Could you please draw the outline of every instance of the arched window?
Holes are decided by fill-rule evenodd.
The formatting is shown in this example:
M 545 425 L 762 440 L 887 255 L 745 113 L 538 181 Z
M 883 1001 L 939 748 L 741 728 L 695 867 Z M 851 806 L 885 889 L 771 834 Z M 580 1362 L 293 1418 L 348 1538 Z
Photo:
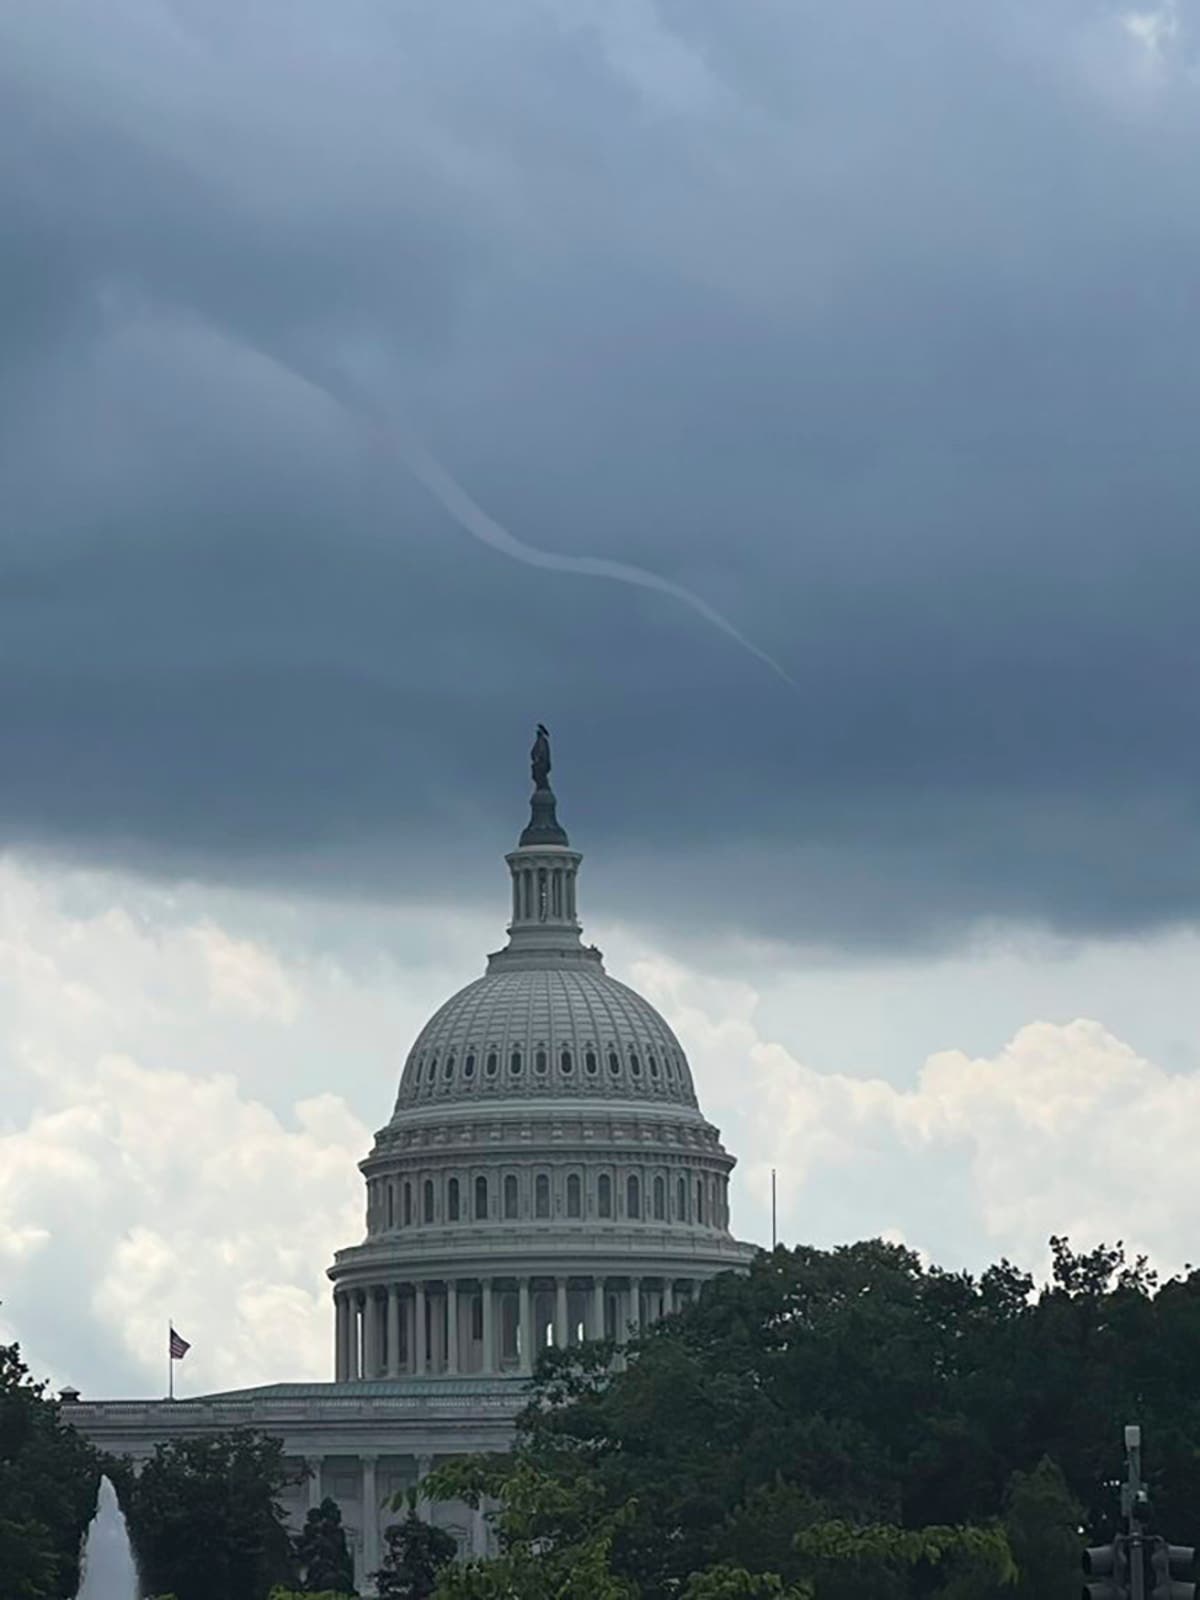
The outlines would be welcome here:
M 545 1173 L 537 1174 L 535 1185 L 535 1217 L 540 1218 L 550 1218 L 550 1185 L 549 1178 Z
M 619 1075 L 620 1071 L 620 1062 L 618 1054 L 614 1050 L 610 1050 L 608 1057 L 608 1063 L 610 1072 L 614 1077 Z
M 498 1069 L 498 1055 L 496 1051 L 490 1051 L 487 1056 L 486 1063 L 486 1074 L 489 1078 L 495 1077 Z
M 640 1077 L 641 1073 L 641 1065 L 639 1055 L 635 1052 L 630 1052 L 630 1065 L 632 1073 L 634 1077 Z
M 547 1071 L 548 1061 L 547 1053 L 545 1049 L 538 1049 L 535 1056 L 535 1069 L 539 1074 L 543 1074 Z
M 659 1075 L 659 1070 L 657 1058 L 653 1053 L 648 1055 L 648 1065 L 651 1077 L 656 1080 Z
M 404 1184 L 403 1199 L 403 1221 L 405 1226 L 411 1226 L 413 1219 L 413 1194 L 411 1182 L 406 1180 Z
M 598 1070 L 598 1059 L 595 1051 L 589 1048 L 585 1054 L 585 1067 L 588 1074 L 595 1075 Z
M 425 1179 L 423 1189 L 423 1215 L 425 1223 L 432 1223 L 434 1219 L 434 1185 L 432 1179 Z
M 681 1176 L 678 1180 L 677 1189 L 677 1215 L 679 1221 L 687 1221 L 687 1191 L 685 1179 Z
M 473 1078 L 475 1072 L 476 1060 L 473 1050 L 466 1055 L 464 1062 L 464 1077 L 468 1079 Z
M 486 1220 L 488 1216 L 488 1186 L 486 1177 L 481 1175 L 476 1178 L 474 1187 L 475 1201 L 474 1209 L 476 1220 Z
M 504 1215 L 507 1220 L 512 1220 L 517 1218 L 519 1214 L 519 1202 L 518 1181 L 515 1175 L 507 1174 L 504 1180 Z
M 658 1221 L 665 1221 L 665 1181 L 661 1174 L 654 1177 L 653 1188 L 653 1211 L 654 1219 Z
M 570 1050 L 564 1048 L 561 1053 L 560 1058 L 560 1064 L 561 1072 L 565 1075 L 570 1075 L 573 1071 L 573 1058 Z
M 448 1180 L 447 1191 L 447 1220 L 456 1222 L 460 1220 L 460 1188 L 459 1181 L 456 1177 L 452 1177 Z
M 637 1175 L 630 1175 L 627 1180 L 626 1210 L 628 1218 L 635 1219 L 640 1218 L 640 1183 Z
M 510 1059 L 510 1071 L 513 1076 L 518 1076 L 522 1071 L 522 1057 L 519 1049 L 515 1049 L 511 1052 Z
M 389 1230 L 394 1228 L 395 1224 L 395 1199 L 394 1186 L 389 1182 L 387 1185 L 387 1225 Z
M 453 1078 L 455 1065 L 455 1057 L 452 1052 L 447 1058 L 444 1066 L 443 1073 L 444 1079 L 449 1080 Z
M 438 1058 L 435 1052 L 430 1058 L 426 1074 L 426 1083 L 432 1085 L 436 1080 Z
M 597 1195 L 597 1205 L 598 1215 L 602 1218 L 612 1218 L 612 1192 L 611 1179 L 607 1174 L 603 1174 L 598 1178 Z
M 568 1175 L 566 1195 L 568 1218 L 579 1219 L 582 1215 L 582 1190 L 580 1176 L 575 1173 Z
M 703 1179 L 699 1178 L 696 1181 L 696 1221 L 702 1225 L 706 1224 L 705 1193 Z

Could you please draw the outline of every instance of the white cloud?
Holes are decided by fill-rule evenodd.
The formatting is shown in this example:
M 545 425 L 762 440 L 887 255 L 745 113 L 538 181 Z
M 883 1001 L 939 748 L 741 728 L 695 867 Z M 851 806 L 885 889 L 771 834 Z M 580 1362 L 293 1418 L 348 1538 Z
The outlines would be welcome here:
M 1170 1272 L 1191 1260 L 1200 1223 L 1200 1199 L 1186 1183 L 1191 1151 L 1200 1139 L 1200 1075 L 1170 1072 L 1141 1056 L 1096 1021 L 1029 1022 L 992 1056 L 945 1050 L 929 1056 L 907 1087 L 839 1072 L 816 1072 L 755 1028 L 755 993 L 749 985 L 700 982 L 683 969 L 659 960 L 642 960 L 636 979 L 676 1025 L 705 1089 L 705 1109 L 726 1127 L 727 1141 L 747 1157 L 740 1221 L 764 1237 L 772 1166 L 778 1173 L 782 1238 L 819 1237 L 833 1214 L 844 1237 L 877 1234 L 919 1239 L 936 1260 L 962 1259 L 976 1266 L 1003 1252 L 1030 1268 L 1044 1267 L 1050 1233 L 1068 1234 L 1079 1246 L 1120 1239 Z

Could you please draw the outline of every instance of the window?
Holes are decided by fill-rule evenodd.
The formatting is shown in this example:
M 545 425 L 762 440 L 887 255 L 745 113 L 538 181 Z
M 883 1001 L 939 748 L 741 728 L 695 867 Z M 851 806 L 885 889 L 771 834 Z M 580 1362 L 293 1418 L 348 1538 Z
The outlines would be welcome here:
M 432 1179 L 425 1179 L 423 1189 L 423 1214 L 425 1223 L 432 1223 L 434 1219 L 434 1185 Z
M 520 1050 L 519 1049 L 511 1051 L 510 1062 L 510 1071 L 513 1076 L 519 1076 L 522 1070 L 522 1058 Z
M 519 1203 L 518 1182 L 516 1176 L 512 1174 L 507 1174 L 504 1180 L 504 1217 L 509 1220 L 516 1219 L 519 1214 Z
M 565 1075 L 570 1075 L 573 1071 L 573 1059 L 570 1050 L 564 1048 L 561 1053 L 560 1058 L 560 1064 L 561 1072 Z
M 547 1071 L 548 1061 L 547 1053 L 545 1049 L 539 1048 L 536 1053 L 535 1058 L 535 1069 L 539 1074 L 543 1074 Z
M 426 1084 L 433 1084 L 436 1078 L 438 1058 L 435 1053 L 429 1060 L 426 1076 Z
M 475 1197 L 474 1211 L 476 1220 L 486 1220 L 488 1215 L 488 1186 L 486 1177 L 480 1176 L 476 1178 L 474 1187 Z
M 698 1178 L 696 1182 L 696 1220 L 703 1226 L 706 1221 L 705 1192 L 703 1180 Z
M 635 1052 L 630 1052 L 630 1065 L 632 1073 L 634 1077 L 640 1077 L 641 1073 L 641 1065 L 639 1055 Z
M 610 1050 L 608 1056 L 608 1063 L 610 1072 L 614 1077 L 619 1075 L 620 1071 L 620 1060 L 615 1050 Z
M 535 1186 L 535 1217 L 540 1218 L 548 1218 L 550 1214 L 550 1183 L 547 1175 L 543 1173 L 537 1175 Z
M 486 1073 L 488 1077 L 495 1077 L 498 1069 L 498 1056 L 496 1051 L 490 1051 L 487 1056 L 486 1063 Z
M 612 1192 L 611 1179 L 606 1173 L 599 1177 L 597 1190 L 598 1214 L 601 1218 L 612 1218 Z
M 648 1064 L 650 1075 L 653 1079 L 659 1078 L 659 1068 L 657 1058 L 653 1053 L 648 1056 Z
M 449 1080 L 453 1077 L 455 1065 L 455 1056 L 451 1053 L 446 1060 L 443 1072 L 444 1079 Z
M 673 1055 L 668 1054 L 665 1059 L 666 1069 L 668 1078 L 673 1079 L 675 1075 L 675 1067 Z
M 413 1220 L 413 1195 L 411 1182 L 406 1181 L 404 1185 L 403 1197 L 403 1219 L 405 1227 L 411 1225 Z
M 678 1220 L 687 1221 L 687 1192 L 685 1178 L 679 1177 L 677 1187 L 677 1212 Z
M 395 1198 L 394 1187 L 390 1182 L 387 1186 L 387 1225 L 390 1231 L 395 1225 Z
M 653 1214 L 656 1221 L 665 1221 L 665 1180 L 660 1174 L 654 1178 L 653 1187 Z
M 538 895 L 538 920 L 545 921 L 548 913 L 547 884 L 547 872 L 545 868 L 539 868 L 537 873 Z
M 569 1218 L 580 1218 L 582 1214 L 582 1195 L 581 1180 L 578 1174 L 573 1173 L 568 1176 L 567 1183 L 567 1214 Z
M 459 1180 L 455 1177 L 451 1177 L 448 1182 L 447 1191 L 447 1220 L 456 1222 L 460 1220 L 460 1189 Z
M 598 1071 L 598 1059 L 595 1051 L 589 1048 L 585 1054 L 585 1067 L 588 1074 L 593 1075 Z
M 640 1182 L 636 1175 L 630 1175 L 627 1180 L 626 1210 L 628 1218 L 635 1219 L 640 1218 Z

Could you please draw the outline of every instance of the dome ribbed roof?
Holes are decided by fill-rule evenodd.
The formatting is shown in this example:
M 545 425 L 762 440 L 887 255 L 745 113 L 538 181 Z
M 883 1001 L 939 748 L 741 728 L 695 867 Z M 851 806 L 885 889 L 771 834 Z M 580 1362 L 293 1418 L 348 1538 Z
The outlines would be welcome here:
M 603 971 L 598 959 L 584 966 L 503 968 L 481 977 L 450 998 L 426 1024 L 411 1051 L 402 1076 L 396 1112 L 416 1105 L 520 1097 L 573 1097 L 673 1104 L 695 1108 L 697 1103 L 686 1058 L 671 1028 L 647 1000 Z

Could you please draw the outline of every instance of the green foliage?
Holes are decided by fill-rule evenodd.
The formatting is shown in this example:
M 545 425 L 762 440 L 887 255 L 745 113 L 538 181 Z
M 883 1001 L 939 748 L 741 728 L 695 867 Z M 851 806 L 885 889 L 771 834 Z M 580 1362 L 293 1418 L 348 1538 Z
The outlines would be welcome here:
M 386 1553 L 383 1565 L 375 1575 L 377 1593 L 381 1600 L 426 1600 L 435 1593 L 440 1573 L 457 1555 L 457 1545 L 450 1534 L 419 1517 L 416 1508 L 416 1492 L 410 1489 L 407 1493 L 396 1496 L 392 1503 L 393 1509 L 407 1509 L 403 1521 L 389 1526 L 385 1533 Z
M 501 1553 L 444 1574 L 440 1594 L 458 1596 L 570 1594 L 573 1571 L 587 1570 L 591 1593 L 673 1600 L 712 1594 L 814 1595 L 818 1599 L 1050 1600 L 1077 1592 L 1080 1535 L 1111 1532 L 1122 1423 L 1141 1420 L 1155 1511 L 1177 1539 L 1200 1543 L 1200 1273 L 1159 1285 L 1143 1260 L 1127 1261 L 1119 1246 L 1078 1254 L 1056 1238 L 1051 1282 L 1039 1293 L 1027 1276 L 1003 1261 L 977 1277 L 928 1267 L 903 1247 L 871 1241 L 829 1251 L 781 1249 L 758 1257 L 749 1274 L 715 1279 L 696 1303 L 646 1334 L 617 1373 L 605 1345 L 549 1353 L 541 1362 L 513 1456 L 441 1469 L 428 1490 L 491 1504 Z
M 270 1592 L 266 1600 L 355 1600 L 354 1590 L 339 1591 L 331 1590 L 314 1591 L 310 1590 L 295 1591 L 286 1589 L 281 1586 L 274 1586 Z M 174 1597 L 162 1597 L 162 1600 L 174 1600 Z
M 158 1446 L 154 1457 L 125 1487 L 123 1501 L 145 1584 L 152 1589 L 172 1592 L 181 1600 L 261 1600 L 273 1584 L 288 1585 L 294 1576 L 291 1548 L 277 1496 L 288 1481 L 280 1443 L 244 1430 L 230 1433 L 175 1440 Z
M 352 1594 L 354 1590 L 353 1560 L 347 1546 L 340 1509 L 335 1501 L 326 1497 L 320 1505 L 309 1510 L 304 1525 L 295 1542 L 295 1557 L 302 1581 L 302 1591 L 307 1594 Z
M 94 1511 L 99 1472 L 99 1456 L 82 1438 L 62 1422 L 57 1403 L 48 1397 L 45 1385 L 33 1381 L 16 1345 L 0 1346 L 0 1575 L 3 1579 L 3 1600 L 64 1600 L 75 1593 L 78 1580 L 78 1555 L 83 1532 Z
M 1079 1591 L 1079 1565 L 1082 1542 L 1078 1533 L 1082 1515 L 1081 1507 L 1070 1491 L 1059 1467 L 1045 1456 L 1030 1473 L 1015 1472 L 1008 1488 L 1004 1522 L 1020 1577 L 1012 1600 L 1073 1600 Z

